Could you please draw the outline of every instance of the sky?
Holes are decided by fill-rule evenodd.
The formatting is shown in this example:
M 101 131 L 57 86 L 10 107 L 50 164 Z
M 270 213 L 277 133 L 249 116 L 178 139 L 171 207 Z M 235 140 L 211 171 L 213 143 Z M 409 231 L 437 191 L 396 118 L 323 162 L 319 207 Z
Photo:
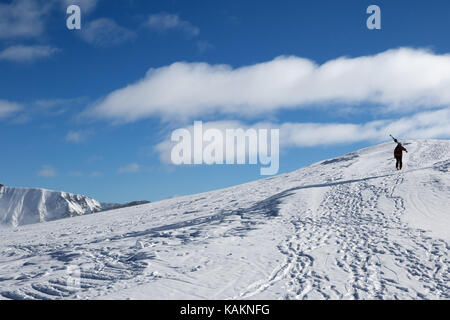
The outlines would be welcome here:
M 279 173 L 290 172 L 309 164 L 389 140 L 390 133 L 402 140 L 424 138 L 449 139 L 450 132 L 450 43 L 448 39 L 450 2 L 444 0 L 416 1 L 315 0 L 308 1 L 266 0 L 230 1 L 58 0 L 0 0 L 0 183 L 10 186 L 46 188 L 87 195 L 103 202 L 155 201 L 171 197 L 208 191 L 260 179 L 260 165 L 175 165 L 168 161 L 171 133 L 178 128 L 191 128 L 196 120 L 215 128 L 278 128 L 280 133 Z M 73 3 L 81 7 L 81 30 L 68 30 L 66 8 Z M 381 30 L 368 30 L 366 23 L 369 15 L 365 10 L 374 3 L 381 9 Z

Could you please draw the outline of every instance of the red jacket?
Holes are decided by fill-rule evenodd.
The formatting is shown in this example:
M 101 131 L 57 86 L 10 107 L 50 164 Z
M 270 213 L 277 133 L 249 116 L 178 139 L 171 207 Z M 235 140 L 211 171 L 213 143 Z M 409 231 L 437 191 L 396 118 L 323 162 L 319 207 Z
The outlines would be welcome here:
M 407 152 L 407 149 L 403 147 L 403 146 L 399 144 L 399 146 L 398 144 L 394 151 L 394 156 L 396 157 L 400 157 L 402 156 L 402 152 L 405 151 Z

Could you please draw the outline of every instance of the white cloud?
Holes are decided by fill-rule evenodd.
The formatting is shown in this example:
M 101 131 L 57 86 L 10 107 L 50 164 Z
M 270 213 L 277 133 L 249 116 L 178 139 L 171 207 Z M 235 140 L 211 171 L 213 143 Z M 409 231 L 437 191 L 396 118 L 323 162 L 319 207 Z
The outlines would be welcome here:
M 42 114 L 46 114 L 52 116 L 57 116 L 62 114 L 85 102 L 87 98 L 80 97 L 78 98 L 64 98 L 42 99 L 36 100 L 31 103 L 32 108 L 30 108 L 30 112 Z
M 317 123 L 285 123 L 280 126 L 281 145 L 300 147 L 349 143 L 367 141 L 373 141 L 377 142 L 389 139 L 389 134 L 405 139 L 446 138 L 450 137 L 450 108 L 445 108 L 440 110 L 424 112 L 401 118 L 373 121 L 361 124 Z
M 20 105 L 16 103 L 7 102 L 8 106 L 4 107 L 5 101 L 0 103 L 3 107 L 0 106 L 0 119 L 2 114 L 6 114 L 6 110 L 9 115 L 21 111 L 11 119 L 10 123 L 19 124 L 23 124 L 28 123 L 33 120 L 39 119 L 43 117 L 57 117 L 69 111 L 75 107 L 86 101 L 85 98 L 74 98 L 70 99 L 41 99 Z M 88 135 L 92 132 L 86 130 L 82 132 L 86 135 Z
M 53 167 L 48 165 L 44 165 L 41 170 L 37 173 L 38 176 L 48 178 L 54 177 L 56 176 L 56 172 L 54 168 Z
M 123 167 L 119 168 L 118 173 L 136 173 L 140 171 L 141 167 L 136 163 L 132 163 L 128 165 Z
M 191 119 L 197 116 L 218 113 L 250 116 L 255 115 L 262 115 L 282 109 L 323 107 L 322 105 L 375 103 L 381 105 L 376 111 L 389 110 L 413 111 L 420 107 L 436 107 L 450 104 L 450 55 L 439 55 L 423 50 L 400 48 L 375 55 L 355 58 L 341 58 L 329 61 L 319 66 L 310 60 L 297 57 L 280 57 L 268 62 L 242 67 L 235 69 L 226 65 L 210 65 L 206 63 L 188 63 L 180 62 L 167 66 L 149 70 L 144 78 L 125 87 L 112 92 L 90 109 L 87 113 L 99 117 L 116 121 L 133 121 L 153 116 L 159 116 L 166 119 L 180 118 Z
M 181 20 L 178 15 L 163 13 L 158 14 L 153 14 L 149 16 L 146 22 L 146 26 L 153 30 L 160 32 L 165 32 L 171 30 L 179 30 L 185 33 L 186 35 L 194 37 L 194 36 L 198 36 L 200 32 L 199 28 L 191 24 L 189 21 Z
M 57 5 L 60 9 L 59 13 L 65 14 L 67 6 L 74 4 L 80 6 L 83 14 L 93 12 L 99 0 L 17 0 L 13 0 L 8 3 L 0 3 L 0 39 L 35 38 L 41 37 L 44 33 L 45 29 L 45 25 L 47 18 Z
M 68 132 L 65 138 L 65 139 L 67 142 L 80 143 L 84 141 L 91 133 L 88 131 L 82 130 L 76 131 L 72 131 L 72 130 Z
M 281 144 L 300 147 L 309 146 L 326 145 L 367 141 L 381 141 L 389 139 L 389 133 L 402 139 L 433 138 L 445 138 L 450 137 L 450 108 L 444 108 L 439 110 L 422 112 L 396 119 L 389 119 L 372 121 L 361 124 L 319 123 L 287 123 L 281 124 L 280 128 Z
M 56 53 L 60 51 L 60 49 L 48 46 L 38 46 L 40 45 L 30 46 L 18 45 L 9 47 L 2 51 L 0 51 L 0 60 L 6 60 L 18 62 L 30 62 L 39 59 L 47 57 Z
M 450 138 L 450 108 L 444 108 L 439 110 L 423 112 L 397 119 L 390 119 L 367 122 L 362 124 L 340 123 L 295 123 L 291 122 L 278 124 L 279 123 L 262 122 L 250 125 L 239 121 L 220 121 L 203 123 L 204 131 L 210 128 L 215 128 L 219 130 L 224 134 L 226 129 L 233 129 L 242 128 L 244 131 L 250 128 L 259 129 L 280 129 L 280 146 L 285 148 L 294 147 L 307 147 L 332 145 L 361 142 L 367 141 L 372 142 L 380 142 L 389 139 L 389 133 L 402 139 Z M 159 143 L 154 149 L 159 153 L 161 162 L 166 163 L 171 163 L 171 153 L 172 147 L 177 143 L 170 141 L 170 134 L 166 139 Z M 193 128 L 192 125 L 185 128 L 192 133 Z
M 11 102 L 4 100 L 0 100 L 0 119 L 8 117 L 21 110 L 22 108 L 23 107 L 19 104 L 12 102 Z
M 42 35 L 44 28 L 44 17 L 49 11 L 52 5 L 52 1 L 24 0 L 13 0 L 12 2 L 0 4 L 0 39 L 25 38 L 34 38 Z
M 107 18 L 101 18 L 90 22 L 83 26 L 80 33 L 80 37 L 85 41 L 97 47 L 102 47 L 113 46 L 121 44 L 127 41 L 133 40 L 137 36 L 134 32 L 128 29 L 118 25 L 114 20 Z

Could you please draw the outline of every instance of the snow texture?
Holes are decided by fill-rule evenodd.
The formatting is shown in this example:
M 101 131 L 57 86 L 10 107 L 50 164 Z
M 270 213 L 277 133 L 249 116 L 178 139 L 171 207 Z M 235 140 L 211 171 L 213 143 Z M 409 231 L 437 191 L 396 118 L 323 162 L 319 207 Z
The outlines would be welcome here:
M 417 140 L 405 143 L 404 171 L 396 171 L 392 152 L 396 144 L 388 143 L 357 151 L 338 158 L 320 162 L 294 172 L 222 190 L 54 221 L 0 229 L 0 299 L 449 299 L 450 183 L 450 140 Z M 17 195 L 17 199 L 26 199 L 25 195 Z

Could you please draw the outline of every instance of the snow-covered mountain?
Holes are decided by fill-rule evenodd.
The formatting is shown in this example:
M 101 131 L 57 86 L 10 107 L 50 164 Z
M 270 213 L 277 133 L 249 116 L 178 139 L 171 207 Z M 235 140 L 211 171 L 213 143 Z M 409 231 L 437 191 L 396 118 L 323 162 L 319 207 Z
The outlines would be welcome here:
M 63 218 L 76 216 L 101 211 L 102 209 L 102 204 L 95 200 L 85 196 L 62 192 L 43 189 L 23 188 L 6 187 L 4 186 L 0 188 L 0 222 L 3 224 L 16 226 L 54 220 Z
M 58 299 L 62 298 L 141 299 L 450 299 L 449 253 L 450 229 L 450 140 L 421 140 L 407 142 L 403 171 L 396 172 L 393 156 L 394 143 L 383 144 L 317 163 L 296 171 L 226 189 L 67 219 L 0 230 L 0 299 Z
M 0 184 L 0 223 L 4 225 L 17 226 L 42 222 L 77 216 L 144 203 L 145 202 L 139 202 L 127 204 L 103 203 L 86 196 L 73 194 L 65 192 L 42 189 L 30 188 L 22 188 L 6 187 Z

